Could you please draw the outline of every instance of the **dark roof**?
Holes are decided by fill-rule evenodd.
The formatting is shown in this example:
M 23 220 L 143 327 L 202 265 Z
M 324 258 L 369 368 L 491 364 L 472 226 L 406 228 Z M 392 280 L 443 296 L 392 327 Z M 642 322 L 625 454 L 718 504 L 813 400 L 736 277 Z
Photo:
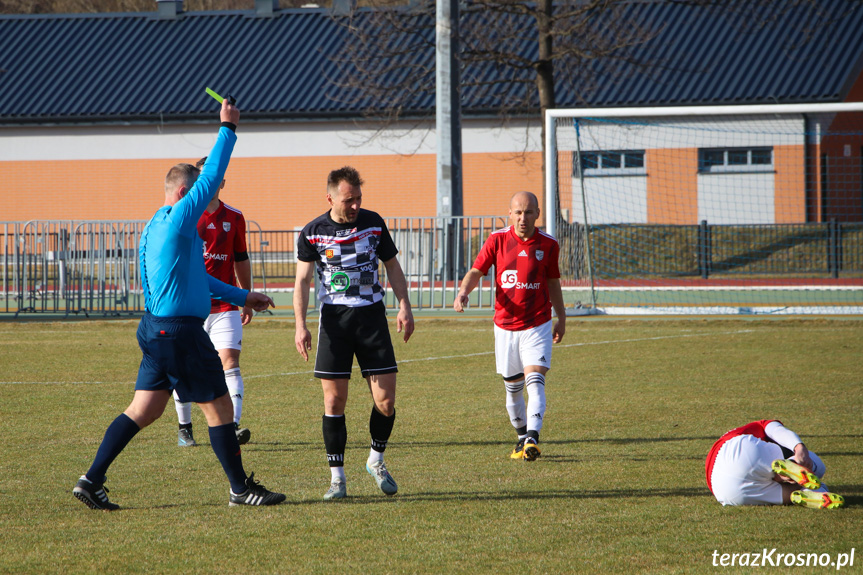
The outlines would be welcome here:
M 356 97 L 358 93 L 333 82 L 344 74 L 331 57 L 343 49 L 347 30 L 324 9 L 277 10 L 272 18 L 256 17 L 254 11 L 183 12 L 176 20 L 158 19 L 155 13 L 16 16 L 0 16 L 0 124 L 143 122 L 209 119 L 215 103 L 203 92 L 206 85 L 223 94 L 231 91 L 238 96 L 245 119 L 354 118 L 374 99 Z M 818 0 L 817 9 L 805 2 L 784 3 L 788 8 L 773 13 L 698 7 L 676 2 L 635 1 L 624 7 L 623 18 L 657 30 L 651 41 L 622 52 L 622 59 L 584 64 L 601 79 L 588 85 L 568 80 L 581 74 L 564 61 L 556 66 L 558 107 L 652 106 L 822 102 L 843 102 L 863 63 L 863 3 L 844 0 Z M 465 116 L 491 113 L 507 102 L 534 91 L 530 81 L 503 86 L 497 82 L 513 71 L 490 64 L 476 64 L 463 70 L 462 106 Z M 434 24 L 432 20 L 410 56 L 428 70 L 425 88 L 411 94 L 405 111 L 428 114 L 434 112 Z M 489 14 L 465 11 L 463 30 L 479 24 L 470 19 L 490 18 Z M 536 43 L 525 40 L 518 50 L 529 59 L 535 57 Z M 356 26 L 373 21 L 371 10 L 360 10 L 353 19 Z M 523 71 L 514 79 L 531 80 Z M 528 108 L 539 109 L 535 97 Z

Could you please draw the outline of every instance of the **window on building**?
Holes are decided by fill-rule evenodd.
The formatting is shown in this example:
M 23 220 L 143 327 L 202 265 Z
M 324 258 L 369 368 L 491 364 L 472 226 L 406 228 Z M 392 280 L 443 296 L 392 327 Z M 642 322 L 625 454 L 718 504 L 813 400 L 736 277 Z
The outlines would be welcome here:
M 580 168 L 584 170 L 584 176 L 644 175 L 644 165 L 644 150 L 610 150 L 608 151 L 595 151 L 581 152 L 580 156 L 581 160 Z M 578 163 L 578 154 L 573 154 L 573 173 L 577 176 L 581 175 Z
M 729 172 L 752 171 L 764 171 L 773 169 L 773 149 L 769 147 L 761 148 L 736 148 L 714 149 L 699 149 L 699 172 Z

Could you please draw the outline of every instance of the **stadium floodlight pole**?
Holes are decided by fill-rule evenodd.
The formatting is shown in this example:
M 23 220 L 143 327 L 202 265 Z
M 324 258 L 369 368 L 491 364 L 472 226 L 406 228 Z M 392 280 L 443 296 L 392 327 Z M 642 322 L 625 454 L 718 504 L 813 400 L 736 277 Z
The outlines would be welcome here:
M 459 67 L 456 58 L 458 47 L 458 29 L 459 7 L 458 0 L 437 0 L 436 11 L 436 118 L 437 140 L 437 187 L 438 199 L 437 212 L 439 217 L 462 215 L 462 178 L 461 113 L 459 87 L 460 83 Z
M 445 296 L 448 277 L 451 273 L 455 291 L 462 266 L 460 255 L 456 250 L 455 236 L 460 236 L 455 219 L 463 214 L 462 178 L 461 112 L 459 87 L 460 83 L 459 67 L 456 57 L 458 42 L 459 0 L 436 0 L 436 115 L 437 149 L 437 215 L 442 224 L 443 240 L 440 245 L 442 266 L 446 261 L 451 264 L 441 269 Z

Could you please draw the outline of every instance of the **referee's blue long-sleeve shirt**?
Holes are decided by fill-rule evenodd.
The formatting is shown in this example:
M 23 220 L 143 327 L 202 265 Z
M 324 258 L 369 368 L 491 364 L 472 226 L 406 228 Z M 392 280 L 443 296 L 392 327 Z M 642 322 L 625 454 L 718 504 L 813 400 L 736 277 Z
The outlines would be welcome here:
M 248 291 L 221 282 L 207 273 L 203 256 L 203 241 L 197 234 L 197 223 L 223 178 L 236 140 L 236 135 L 231 127 L 223 124 L 219 131 L 218 138 L 196 182 L 183 198 L 173 205 L 160 208 L 149 222 L 142 233 L 139 249 L 139 256 L 146 309 L 155 316 L 164 317 L 192 316 L 206 319 L 211 309 L 210 297 L 243 307 Z

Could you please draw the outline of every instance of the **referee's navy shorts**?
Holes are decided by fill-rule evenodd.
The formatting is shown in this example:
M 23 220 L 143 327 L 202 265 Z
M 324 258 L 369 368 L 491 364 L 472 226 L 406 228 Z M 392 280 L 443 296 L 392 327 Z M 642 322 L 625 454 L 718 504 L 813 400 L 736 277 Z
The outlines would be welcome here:
M 201 403 L 214 400 L 228 392 L 219 356 L 203 327 L 204 320 L 196 317 L 175 317 L 165 318 L 146 313 L 140 322 L 137 332 L 137 339 L 143 354 L 135 386 L 136 390 L 176 390 L 180 401 Z
M 386 316 L 386 309 L 381 301 L 367 306 L 353 307 L 342 305 L 323 304 L 321 308 L 314 376 L 323 379 L 350 379 L 354 356 L 356 356 L 363 377 L 393 373 L 398 371 Z

